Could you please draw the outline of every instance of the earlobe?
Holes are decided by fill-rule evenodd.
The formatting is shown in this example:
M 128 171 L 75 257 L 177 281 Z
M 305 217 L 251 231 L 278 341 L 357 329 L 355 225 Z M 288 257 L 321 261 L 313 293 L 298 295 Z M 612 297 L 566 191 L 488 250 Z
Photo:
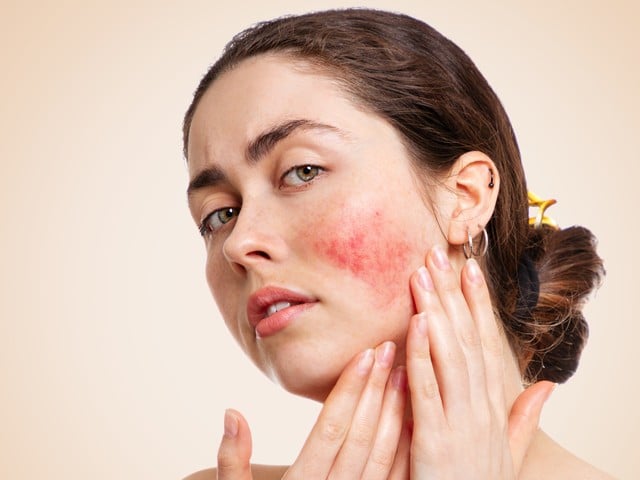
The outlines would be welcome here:
M 480 234 L 492 216 L 495 206 L 500 184 L 499 172 L 490 157 L 478 150 L 466 153 L 459 157 L 453 168 L 452 186 L 456 197 L 455 206 L 452 211 L 447 234 L 448 242 L 453 245 L 461 245 L 467 243 L 469 235 L 475 237 Z

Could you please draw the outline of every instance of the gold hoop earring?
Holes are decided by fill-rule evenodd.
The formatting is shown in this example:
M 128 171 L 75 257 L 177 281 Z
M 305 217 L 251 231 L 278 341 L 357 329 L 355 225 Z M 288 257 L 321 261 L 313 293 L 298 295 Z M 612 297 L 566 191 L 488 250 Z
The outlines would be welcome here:
M 463 244 L 463 250 L 464 256 L 468 259 L 472 257 L 481 257 L 485 255 L 488 250 L 488 242 L 489 244 L 488 234 L 485 228 L 480 225 L 477 226 L 482 229 L 482 235 L 483 235 L 481 248 L 474 248 L 473 236 L 472 236 L 470 231 L 467 227 L 468 241 Z

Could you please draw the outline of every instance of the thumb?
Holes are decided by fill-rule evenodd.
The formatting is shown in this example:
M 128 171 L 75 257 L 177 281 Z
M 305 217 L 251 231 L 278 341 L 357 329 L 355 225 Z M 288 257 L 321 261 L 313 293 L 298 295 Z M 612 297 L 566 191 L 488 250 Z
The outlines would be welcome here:
M 516 399 L 511 409 L 508 422 L 508 431 L 510 447 L 512 453 L 513 465 L 517 476 L 521 466 L 525 455 L 533 437 L 538 428 L 541 412 L 544 404 L 554 390 L 556 383 L 544 380 L 536 383 L 530 386 L 521 393 Z
M 250 430 L 246 421 L 240 413 L 231 409 L 225 411 L 224 424 L 224 434 L 218 451 L 217 460 L 217 480 L 252 480 L 250 461 L 252 447 Z

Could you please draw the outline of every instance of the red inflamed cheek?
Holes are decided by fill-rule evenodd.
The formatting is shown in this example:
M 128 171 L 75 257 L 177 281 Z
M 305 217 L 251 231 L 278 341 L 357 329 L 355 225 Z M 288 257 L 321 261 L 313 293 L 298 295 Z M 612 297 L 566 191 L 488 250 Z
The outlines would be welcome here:
M 313 234 L 317 235 L 314 245 L 318 253 L 327 258 L 330 263 L 346 271 L 351 275 L 373 287 L 381 303 L 389 303 L 399 292 L 407 289 L 408 281 L 407 271 L 410 245 L 392 222 L 385 219 L 380 210 L 370 210 L 342 211 L 338 218 L 330 218 Z

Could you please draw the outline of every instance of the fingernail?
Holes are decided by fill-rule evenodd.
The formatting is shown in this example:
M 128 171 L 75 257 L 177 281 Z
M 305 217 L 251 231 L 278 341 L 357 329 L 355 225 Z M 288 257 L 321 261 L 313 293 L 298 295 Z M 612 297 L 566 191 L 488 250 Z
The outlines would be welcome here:
M 418 282 L 421 287 L 427 291 L 433 291 L 434 287 L 431 277 L 428 271 L 425 266 L 421 266 L 418 270 Z
M 357 371 L 362 375 L 367 375 L 371 369 L 372 365 L 373 365 L 374 353 L 373 349 L 368 349 L 362 353 L 359 361 L 357 367 Z
M 407 384 L 407 379 L 406 368 L 402 366 L 398 366 L 392 373 L 391 378 L 391 383 L 393 387 L 400 391 L 405 391 Z
M 419 313 L 421 314 L 417 314 L 416 323 L 416 328 L 418 332 L 421 336 L 426 336 L 427 332 L 427 322 L 426 315 L 423 313 Z
M 437 245 L 432 249 L 434 262 L 437 267 L 441 270 L 447 270 L 451 267 L 447 256 L 441 245 Z
M 395 351 L 395 344 L 392 342 L 385 342 L 376 349 L 376 362 L 385 367 L 391 367 Z
M 472 259 L 467 260 L 467 276 L 469 280 L 473 283 L 478 285 L 482 283 L 482 272 L 476 260 L 472 258 Z
M 239 425 L 237 417 L 229 410 L 226 410 L 224 418 L 224 436 L 228 438 L 235 438 L 238 433 Z

